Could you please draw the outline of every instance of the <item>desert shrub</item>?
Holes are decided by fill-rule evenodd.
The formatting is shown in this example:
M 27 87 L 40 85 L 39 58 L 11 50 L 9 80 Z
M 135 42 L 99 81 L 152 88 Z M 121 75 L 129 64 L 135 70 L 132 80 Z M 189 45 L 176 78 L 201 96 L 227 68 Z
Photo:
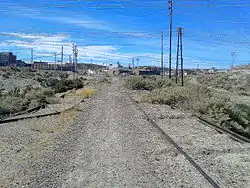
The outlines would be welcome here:
M 47 80 L 41 84 L 45 87 L 49 87 L 52 88 L 55 92 L 56 93 L 66 92 L 67 91 L 75 88 L 78 89 L 83 87 L 84 85 L 82 81 L 83 80 L 78 79 L 74 80 L 69 80 L 61 79 L 63 80 L 53 79 L 49 79 Z
M 69 76 L 69 74 L 64 72 L 62 73 L 60 73 L 59 76 L 61 79 L 67 79 Z
M 31 109 L 39 106 L 40 105 L 40 101 L 35 100 L 31 100 L 29 103 L 29 104 L 28 108 Z
M 200 84 L 212 87 L 229 91 L 237 93 L 241 95 L 249 95 L 250 91 L 250 76 L 248 75 L 241 74 L 235 73 L 231 74 L 233 73 L 227 73 L 222 74 L 217 74 L 205 75 L 197 76 L 197 80 Z
M 20 97 L 20 89 L 18 88 L 14 88 L 14 89 L 9 91 L 8 94 L 9 96 L 14 97 Z
M 47 97 L 51 97 L 54 96 L 55 92 L 50 88 L 45 88 L 42 90 L 43 94 Z
M 217 124 L 228 128 L 236 132 L 246 135 L 250 138 L 250 107 L 246 105 L 238 104 L 231 102 L 230 98 L 217 91 L 216 91 L 205 86 L 196 86 L 182 87 L 169 87 L 162 89 L 158 89 L 151 92 L 145 99 L 148 102 L 154 103 L 161 104 L 173 105 L 186 110 L 191 110 L 195 114 L 209 120 L 210 121 Z
M 185 92 L 185 88 L 181 87 L 171 87 L 167 88 L 154 90 L 152 93 L 149 94 L 147 101 L 148 100 L 152 103 L 162 104 L 173 105 L 177 104 L 179 102 L 186 100 Z
M 21 70 L 17 67 L 11 67 L 11 71 L 17 72 L 21 72 Z
M 3 76 L 2 77 L 6 79 L 10 78 L 11 77 L 7 74 L 5 73 L 1 75 Z
M 6 94 L 1 96 L 0 105 L 0 116 L 2 117 L 18 112 L 26 110 L 30 108 L 36 107 L 40 105 L 47 104 L 48 100 L 47 99 L 52 97 L 54 96 L 54 92 L 52 89 L 48 88 L 37 88 L 35 89 L 28 86 L 27 87 L 21 90 L 16 88 L 15 89 L 10 91 Z
M 172 82 L 167 79 L 164 79 L 164 80 L 160 78 L 147 76 L 139 77 L 141 76 L 135 76 L 125 79 L 125 87 L 126 87 L 133 90 L 144 90 L 153 91 L 151 90 L 161 88 L 165 87 L 173 85 L 172 84 Z
M 223 123 L 231 129 L 237 132 L 239 132 L 249 137 L 250 137 L 250 106 L 249 106 L 242 104 L 237 104 L 232 107 L 234 108 L 230 108 L 227 113 L 228 113 L 229 117 L 229 119 Z
M 28 101 L 21 98 L 9 96 L 8 96 L 4 98 L 3 98 L 0 103 L 0 115 L 9 114 L 24 110 L 28 107 Z

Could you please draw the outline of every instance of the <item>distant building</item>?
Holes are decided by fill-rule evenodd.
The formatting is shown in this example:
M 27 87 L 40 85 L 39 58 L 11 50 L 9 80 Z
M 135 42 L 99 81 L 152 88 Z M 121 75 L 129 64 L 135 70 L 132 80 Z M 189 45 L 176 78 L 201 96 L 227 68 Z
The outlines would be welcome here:
M 12 54 L 14 53 L 11 52 L 1 52 L 0 55 L 0 66 L 15 66 L 16 64 L 16 56 Z
M 161 73 L 161 69 L 156 67 L 137 67 L 136 69 L 135 67 L 134 74 L 139 75 L 160 75 Z
M 36 70 L 48 70 L 49 69 L 48 62 L 44 62 L 40 61 L 41 62 L 34 62 L 33 64 L 33 68 Z
M 66 71 L 71 71 L 75 72 L 75 69 L 73 64 L 71 63 L 57 64 L 46 62 L 41 62 L 43 61 L 37 62 L 35 61 L 33 64 L 33 68 L 36 70 L 51 70 Z
M 19 67 L 27 67 L 27 65 L 24 61 L 20 60 L 17 60 L 16 62 L 16 66 Z

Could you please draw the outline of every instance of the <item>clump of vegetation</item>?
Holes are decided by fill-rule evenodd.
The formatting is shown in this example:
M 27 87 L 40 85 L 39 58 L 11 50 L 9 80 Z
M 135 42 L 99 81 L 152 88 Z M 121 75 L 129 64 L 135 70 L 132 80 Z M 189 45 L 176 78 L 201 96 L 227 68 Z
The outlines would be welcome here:
M 83 98 L 89 98 L 95 94 L 95 90 L 90 88 L 85 88 L 87 89 L 82 89 L 84 90 L 79 91 L 78 95 L 82 97 Z
M 162 78 L 146 76 L 144 77 L 136 76 L 132 76 L 134 77 L 130 77 L 126 79 L 125 80 L 125 86 L 130 89 L 135 90 L 144 90 L 153 91 L 151 90 L 156 89 L 164 87 L 171 86 L 172 84 L 172 82 L 167 79 L 165 79 L 163 80 Z
M 12 114 L 32 108 L 37 107 L 44 104 L 47 104 L 49 98 L 54 96 L 54 92 L 52 89 L 48 88 L 33 88 L 28 86 L 23 89 L 16 88 L 12 90 L 7 93 L 0 96 L 0 117 L 5 117 Z
M 241 95 L 250 95 L 250 75 L 239 74 L 235 73 L 225 73 L 223 74 L 214 74 L 198 76 L 197 79 L 198 83 L 200 83 L 200 84 L 212 87 L 219 89 L 227 90 L 228 91 L 237 93 Z
M 195 86 L 183 87 L 177 86 L 154 90 L 148 96 L 145 101 L 153 103 L 164 104 L 175 106 L 181 108 L 185 110 L 191 110 L 195 114 L 209 120 L 210 121 L 217 124 L 228 128 L 234 131 L 250 137 L 250 107 L 246 105 L 241 105 L 232 103 L 230 99 L 224 95 L 216 91 L 205 86 L 201 86 L 193 85 Z
M 49 87 L 55 91 L 55 93 L 58 93 L 65 92 L 72 89 L 79 89 L 84 87 L 84 85 L 81 79 L 71 80 L 61 79 L 63 80 L 55 79 L 51 78 L 51 79 L 44 80 L 42 84 L 45 87 Z

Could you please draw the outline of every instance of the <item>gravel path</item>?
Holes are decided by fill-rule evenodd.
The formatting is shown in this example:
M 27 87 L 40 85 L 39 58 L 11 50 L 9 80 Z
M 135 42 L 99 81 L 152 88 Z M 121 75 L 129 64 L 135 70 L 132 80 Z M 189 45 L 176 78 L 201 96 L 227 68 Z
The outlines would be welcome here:
M 64 188 L 73 187 L 176 187 L 205 188 L 210 186 L 206 181 L 173 146 L 164 140 L 161 136 L 145 119 L 143 115 L 133 104 L 127 95 L 121 88 L 118 80 L 114 79 L 111 86 L 105 87 L 92 99 L 81 105 L 76 109 L 63 115 L 29 120 L 0 125 L 0 187 L 60 187 Z M 228 168 L 220 173 L 216 169 L 217 163 L 221 163 L 221 169 L 233 159 L 225 155 L 216 155 L 208 155 L 215 158 L 205 158 L 208 154 L 202 152 L 201 147 L 212 149 L 205 152 L 222 148 L 214 140 L 213 134 L 219 137 L 215 131 L 205 128 L 210 137 L 208 144 L 203 140 L 198 140 L 200 129 L 190 129 L 190 133 L 186 127 L 180 128 L 183 119 L 178 118 L 180 113 L 153 106 L 143 106 L 158 121 L 167 120 L 165 129 L 181 146 L 198 160 L 204 168 L 209 168 L 208 164 L 213 163 L 215 167 L 211 169 L 211 173 L 225 188 L 230 185 L 227 180 L 231 181 L 234 177 L 228 178 L 228 174 L 240 176 L 246 174 L 247 166 L 243 167 L 239 162 L 245 173 L 234 174 L 235 168 Z M 248 147 L 236 144 L 231 147 L 240 151 L 247 151 Z M 174 121 L 176 119 L 180 121 L 175 123 L 169 121 L 169 114 Z M 194 121 L 191 117 L 186 118 L 187 124 Z M 239 181 L 236 185 L 241 186 L 245 182 Z M 219 140 L 220 144 L 228 144 L 221 141 L 227 137 Z M 155 116 L 158 112 L 162 112 L 160 117 Z M 226 140 L 229 145 L 235 142 Z M 247 165 L 248 155 L 244 159 Z M 191 133 L 196 130 L 197 138 L 195 133 Z M 229 153 L 223 150 L 225 154 Z M 184 137 L 188 136 L 189 140 Z
M 63 188 L 70 187 L 209 187 L 205 180 L 196 171 L 170 144 L 165 142 L 163 138 L 152 127 L 144 118 L 143 114 L 138 111 L 125 93 L 120 90 L 119 84 L 116 82 L 110 87 L 105 89 L 96 100 L 94 100 L 87 113 L 78 120 L 78 125 L 82 127 L 82 131 L 79 143 L 79 151 L 70 164 L 72 170 L 68 173 L 62 186 Z

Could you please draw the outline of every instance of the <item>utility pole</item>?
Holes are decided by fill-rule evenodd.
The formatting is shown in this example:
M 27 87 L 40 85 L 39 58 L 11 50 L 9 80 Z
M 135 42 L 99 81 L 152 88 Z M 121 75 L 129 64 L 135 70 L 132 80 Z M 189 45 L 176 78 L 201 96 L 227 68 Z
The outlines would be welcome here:
M 74 43 L 73 45 L 73 58 L 74 72 L 74 78 L 76 78 L 77 66 L 77 62 L 78 50 L 76 45 Z
M 176 84 L 178 84 L 178 79 L 179 73 L 178 75 L 179 67 L 179 58 L 180 56 L 181 64 L 181 82 L 183 87 L 184 85 L 184 76 L 183 61 L 183 45 L 182 41 L 183 33 L 183 28 L 179 27 L 181 28 L 178 28 L 178 36 L 177 51 L 176 67 Z
M 71 56 L 70 54 L 69 57 L 69 64 L 72 63 Z
M 58 54 L 54 53 L 54 62 L 56 65 L 57 61 L 57 55 Z
M 199 63 L 197 63 L 197 71 L 199 71 Z
M 54 53 L 54 60 L 55 68 L 57 71 L 57 55 L 58 54 Z
M 133 70 L 135 67 L 134 63 L 135 59 L 134 56 L 132 59 L 132 64 Z
M 137 58 L 136 57 L 137 64 L 137 68 L 139 65 L 139 60 L 141 59 Z
M 63 71 L 63 65 L 64 51 L 63 47 L 62 45 L 61 52 L 61 71 Z
M 184 86 L 184 75 L 183 60 L 183 40 L 182 42 L 183 36 L 183 28 L 179 28 L 180 32 L 180 43 L 181 57 L 181 74 L 182 86 Z
M 164 46 L 164 34 L 162 31 L 161 38 L 161 62 L 162 76 L 162 80 L 164 77 L 164 54 L 163 50 Z
M 31 60 L 30 58 L 31 67 L 32 65 L 35 70 L 36 68 L 33 61 L 33 48 L 31 48 Z
M 232 63 L 231 68 L 232 70 L 235 63 L 235 61 L 236 53 L 234 52 L 231 53 L 232 57 Z
M 177 50 L 176 65 L 176 70 L 175 74 L 176 78 L 176 84 L 178 84 L 178 79 L 179 73 L 178 75 L 179 69 L 179 55 L 180 41 L 179 28 L 178 31 L 178 37 L 177 41 L 178 39 L 177 44 Z
M 33 64 L 33 47 L 31 50 L 31 64 Z
M 170 23 L 169 40 L 170 38 L 169 47 L 169 77 L 171 80 L 171 70 L 172 62 L 171 64 L 172 58 L 172 27 L 173 23 L 172 25 L 173 18 L 172 20 L 173 10 L 173 0 L 169 0 L 168 3 L 169 1 L 169 9 Z

